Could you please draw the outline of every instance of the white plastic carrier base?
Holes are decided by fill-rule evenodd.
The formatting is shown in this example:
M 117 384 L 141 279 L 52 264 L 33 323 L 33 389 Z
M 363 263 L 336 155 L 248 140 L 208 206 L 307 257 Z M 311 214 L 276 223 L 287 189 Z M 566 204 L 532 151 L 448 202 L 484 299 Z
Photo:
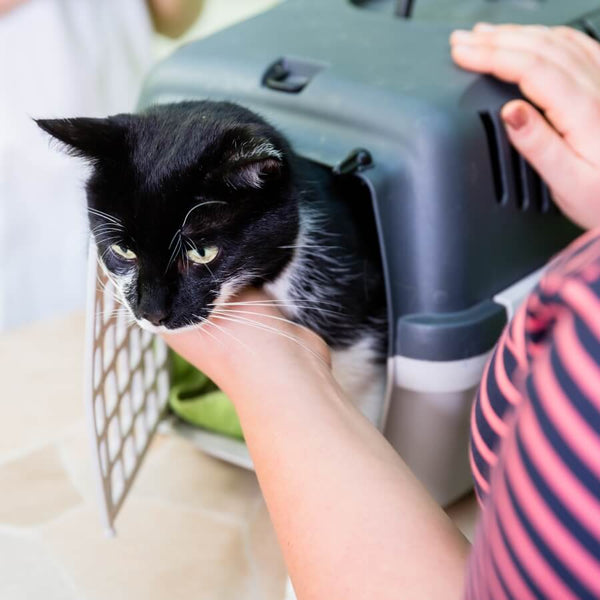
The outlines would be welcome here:
M 173 417 L 165 418 L 170 384 L 167 347 L 161 339 L 139 328 L 126 310 L 115 301 L 115 288 L 98 261 L 95 246 L 91 244 L 89 258 L 85 399 L 93 458 L 103 522 L 108 532 L 114 534 L 115 520 L 139 469 L 152 438 L 160 425 L 162 431 L 185 437 L 206 453 L 248 469 L 254 468 L 244 442 L 192 427 Z M 398 356 L 390 358 L 388 364 L 388 391 L 386 403 L 385 435 L 439 503 L 445 505 L 465 494 L 472 486 L 468 460 L 468 437 L 470 409 L 488 354 L 453 362 L 436 362 L 410 359 Z M 541 277 L 541 269 L 496 296 L 494 300 L 506 307 L 508 319 Z

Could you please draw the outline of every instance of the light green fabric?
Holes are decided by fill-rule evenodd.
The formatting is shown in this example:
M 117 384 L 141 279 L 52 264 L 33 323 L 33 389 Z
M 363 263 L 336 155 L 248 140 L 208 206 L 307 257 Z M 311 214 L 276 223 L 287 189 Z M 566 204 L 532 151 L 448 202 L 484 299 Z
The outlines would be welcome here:
M 173 412 L 181 419 L 193 425 L 231 437 L 243 439 L 243 433 L 234 406 L 227 396 L 207 377 L 179 356 L 172 352 L 172 385 L 169 398 L 169 405 Z

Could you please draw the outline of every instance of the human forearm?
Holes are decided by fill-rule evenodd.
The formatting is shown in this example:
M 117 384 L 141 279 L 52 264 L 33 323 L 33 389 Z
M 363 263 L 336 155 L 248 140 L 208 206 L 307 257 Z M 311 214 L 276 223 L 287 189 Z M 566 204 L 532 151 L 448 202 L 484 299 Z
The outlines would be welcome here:
M 297 382 L 294 374 L 257 381 L 228 390 L 236 404 L 261 485 L 299 599 L 365 598 L 383 600 L 387 598 L 460 598 L 468 544 L 442 511 L 434 502 L 395 452 L 372 426 L 341 394 L 328 373 L 322 370 L 320 374 L 299 372 Z
M 252 292 L 230 305 L 230 314 L 220 309 L 205 331 L 190 331 L 167 337 L 173 348 L 208 374 L 235 403 L 255 467 L 299 599 L 384 600 L 388 598 L 427 599 L 460 597 L 467 543 L 438 506 L 429 496 L 384 438 L 343 395 L 330 373 L 328 348 L 316 335 L 281 318 L 264 295 Z

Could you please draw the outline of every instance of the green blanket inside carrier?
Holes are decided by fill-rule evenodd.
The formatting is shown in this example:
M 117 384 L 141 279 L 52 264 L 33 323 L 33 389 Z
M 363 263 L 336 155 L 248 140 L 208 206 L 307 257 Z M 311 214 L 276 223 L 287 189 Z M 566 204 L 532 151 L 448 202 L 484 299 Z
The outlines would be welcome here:
M 175 353 L 172 353 L 172 385 L 169 398 L 169 404 L 172 411 L 181 419 L 193 425 L 231 437 L 243 439 L 243 435 L 239 420 L 232 402 L 210 379 Z

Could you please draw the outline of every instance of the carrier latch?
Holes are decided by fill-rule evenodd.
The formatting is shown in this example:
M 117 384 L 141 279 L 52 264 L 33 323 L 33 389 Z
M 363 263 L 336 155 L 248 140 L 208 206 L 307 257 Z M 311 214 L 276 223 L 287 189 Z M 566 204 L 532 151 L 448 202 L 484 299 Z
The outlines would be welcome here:
M 326 67 L 326 65 L 312 60 L 288 57 L 283 57 L 269 66 L 263 77 L 263 85 L 273 90 L 282 92 L 293 93 L 299 93 L 307 86 L 316 74 Z
M 362 170 L 372 165 L 373 161 L 371 154 L 369 151 L 363 148 L 356 148 L 349 153 L 343 160 L 333 167 L 333 171 L 334 175 L 350 175 Z

